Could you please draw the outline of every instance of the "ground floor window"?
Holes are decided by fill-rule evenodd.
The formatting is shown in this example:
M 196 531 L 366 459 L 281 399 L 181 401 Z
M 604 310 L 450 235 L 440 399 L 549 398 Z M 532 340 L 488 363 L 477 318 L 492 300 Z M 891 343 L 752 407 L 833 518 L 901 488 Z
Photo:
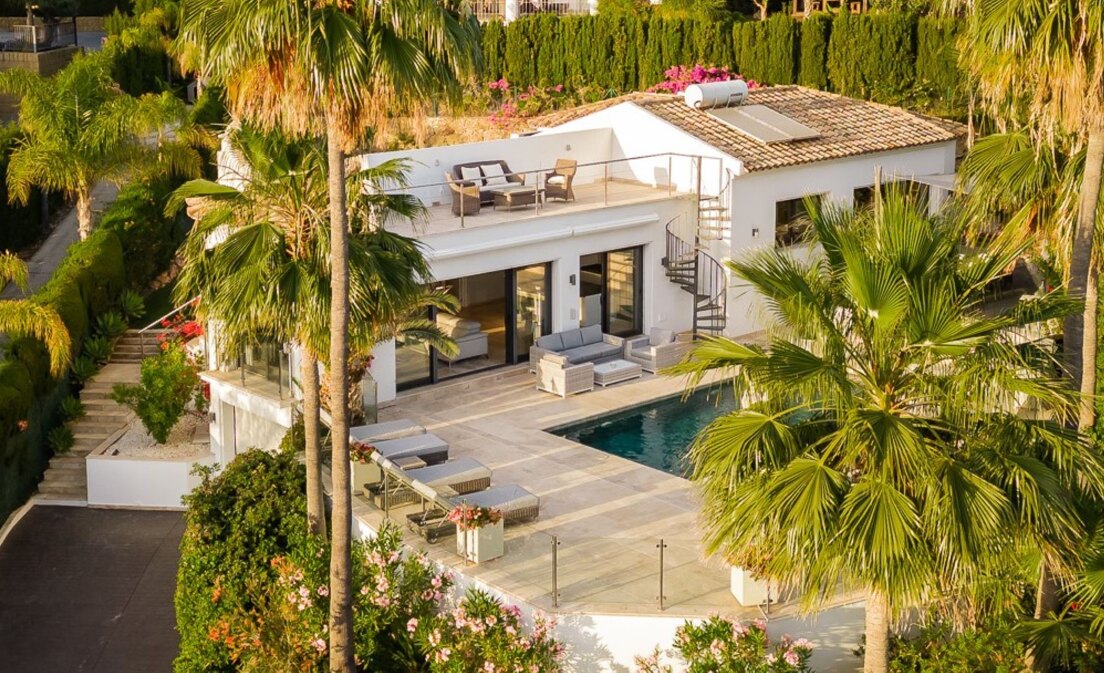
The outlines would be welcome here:
M 928 185 L 908 180 L 884 182 L 881 189 L 883 197 L 891 188 L 903 190 L 907 198 L 912 199 L 918 204 L 922 211 L 926 212 L 930 202 L 930 189 Z M 874 186 L 867 186 L 854 189 L 853 209 L 857 210 L 872 206 L 874 202 Z
M 639 334 L 642 330 L 643 302 L 643 247 L 636 247 L 585 255 L 580 258 L 580 326 L 600 324 L 604 333 L 622 336 Z
M 459 309 L 453 312 L 434 311 L 428 315 L 445 334 L 449 335 L 457 344 L 459 352 L 452 357 L 416 340 L 402 337 L 396 341 L 397 384 L 400 390 L 498 366 L 520 362 L 528 357 L 529 348 L 538 336 L 549 333 L 551 321 L 551 263 L 542 263 L 525 267 L 492 272 L 435 282 L 435 286 L 453 295 L 459 304 Z
M 823 195 L 811 195 L 809 196 L 776 202 L 776 223 L 775 227 L 776 243 L 779 247 L 787 247 L 801 242 L 805 237 L 811 222 L 805 200 L 809 199 L 816 203 L 820 203 Z

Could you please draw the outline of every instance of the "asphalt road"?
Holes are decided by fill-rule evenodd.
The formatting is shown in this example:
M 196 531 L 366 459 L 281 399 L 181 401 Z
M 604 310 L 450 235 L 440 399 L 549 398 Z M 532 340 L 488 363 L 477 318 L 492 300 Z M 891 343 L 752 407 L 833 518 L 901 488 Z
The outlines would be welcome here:
M 7 673 L 150 673 L 169 672 L 178 648 L 173 602 L 179 543 L 184 529 L 181 512 L 109 510 L 37 505 L 28 512 L 0 546 L 0 671 Z

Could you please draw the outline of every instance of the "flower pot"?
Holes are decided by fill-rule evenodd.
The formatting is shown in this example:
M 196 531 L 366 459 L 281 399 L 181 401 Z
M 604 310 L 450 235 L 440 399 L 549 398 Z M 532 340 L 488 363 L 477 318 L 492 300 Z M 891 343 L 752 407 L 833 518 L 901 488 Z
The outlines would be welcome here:
M 733 566 L 731 572 L 730 590 L 733 595 L 742 606 L 754 606 L 766 603 L 770 600 L 769 583 L 757 578 L 748 571 L 742 568 Z
M 378 465 L 374 462 L 363 463 L 356 461 L 351 461 L 351 468 L 350 472 L 352 481 L 352 492 L 355 494 L 363 493 L 365 484 L 374 484 L 382 481 L 382 474 Z
M 468 561 L 479 563 L 492 560 L 504 555 L 504 524 L 501 520 L 496 523 L 469 530 L 456 529 L 457 553 Z

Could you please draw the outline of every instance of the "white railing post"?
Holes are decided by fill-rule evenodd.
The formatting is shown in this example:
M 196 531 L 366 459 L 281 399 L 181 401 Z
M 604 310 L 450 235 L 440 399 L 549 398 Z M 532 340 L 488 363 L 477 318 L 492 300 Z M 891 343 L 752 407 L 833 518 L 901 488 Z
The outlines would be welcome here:
M 504 21 L 508 23 L 513 21 L 520 17 L 520 4 L 519 0 L 505 0 L 503 13 Z

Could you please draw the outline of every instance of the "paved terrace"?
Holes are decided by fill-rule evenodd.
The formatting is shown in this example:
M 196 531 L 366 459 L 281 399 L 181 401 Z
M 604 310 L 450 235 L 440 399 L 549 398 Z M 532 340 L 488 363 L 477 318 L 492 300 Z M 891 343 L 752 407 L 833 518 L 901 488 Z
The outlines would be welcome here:
M 548 200 L 541 205 L 516 206 L 512 209 L 494 208 L 489 205 L 482 206 L 478 214 L 461 217 L 453 215 L 451 207 L 451 193 L 442 205 L 432 205 L 427 208 L 427 217 L 419 222 L 396 221 L 387 225 L 388 230 L 409 236 L 424 236 L 547 217 L 577 214 L 613 206 L 620 206 L 659 201 L 675 197 L 692 198 L 688 193 L 670 190 L 665 186 L 655 187 L 641 183 L 619 179 L 574 185 L 575 200 L 566 202 L 556 199 Z
M 462 567 L 451 536 L 430 546 L 408 531 L 407 542 L 437 560 L 551 612 L 606 614 L 659 614 L 659 540 L 665 540 L 665 615 L 693 617 L 719 612 L 751 618 L 762 616 L 759 608 L 742 608 L 729 593 L 729 569 L 719 561 L 706 559 L 701 547 L 697 504 L 689 481 L 545 432 L 549 428 L 604 414 L 682 392 L 684 381 L 652 376 L 564 399 L 537 390 L 524 365 L 400 395 L 397 405 L 382 411 L 380 421 L 410 417 L 449 442 L 451 457 L 472 456 L 493 469 L 493 484 L 518 483 L 541 497 L 541 514 L 535 522 L 506 527 L 506 556 L 489 563 Z M 552 604 L 552 535 L 559 537 L 559 607 Z M 384 513 L 358 497 L 355 513 L 370 524 L 379 524 Z M 391 511 L 391 518 L 405 522 L 405 515 L 418 509 L 408 506 Z M 772 606 L 772 617 L 794 612 L 793 606 Z

